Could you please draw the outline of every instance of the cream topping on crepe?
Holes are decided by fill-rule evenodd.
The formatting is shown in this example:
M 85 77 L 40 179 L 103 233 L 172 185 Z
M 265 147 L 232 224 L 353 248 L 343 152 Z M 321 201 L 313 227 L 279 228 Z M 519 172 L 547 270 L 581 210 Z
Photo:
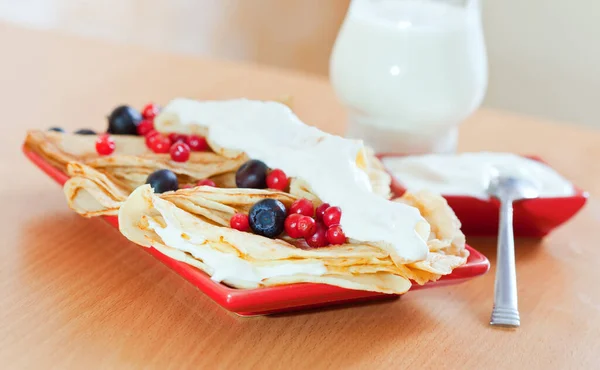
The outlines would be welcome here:
M 574 194 L 575 190 L 572 184 L 550 167 L 540 162 L 510 153 L 474 152 L 455 155 L 431 154 L 417 156 L 395 157 L 384 158 L 382 162 L 403 186 L 410 191 L 415 191 L 426 189 L 443 195 L 463 195 L 476 197 L 482 199 L 490 199 L 487 190 L 491 177 L 498 173 L 510 174 L 530 181 L 537 185 L 541 197 L 555 197 L 570 196 Z
M 259 283 L 264 279 L 282 276 L 290 276 L 300 274 L 306 274 L 314 276 L 321 276 L 327 272 L 326 266 L 319 262 L 297 263 L 279 263 L 274 266 L 257 266 L 233 254 L 220 252 L 207 245 L 201 245 L 207 241 L 198 235 L 189 235 L 189 240 L 183 239 L 181 230 L 172 224 L 166 212 L 162 209 L 160 203 L 155 202 L 154 206 L 163 216 L 167 227 L 162 227 L 152 219 L 148 219 L 149 228 L 160 236 L 165 245 L 188 253 L 201 260 L 212 270 L 211 279 L 218 282 L 230 279 L 236 279 L 250 282 Z
M 243 151 L 251 158 L 263 161 L 271 168 L 280 168 L 290 177 L 301 178 L 309 184 L 313 192 L 323 201 L 342 208 L 341 225 L 347 237 L 366 242 L 382 242 L 390 245 L 398 257 L 410 261 L 422 260 L 429 254 L 426 241 L 430 231 L 429 225 L 422 217 L 417 209 L 408 205 L 387 200 L 373 192 L 367 173 L 360 167 L 364 153 L 363 142 L 346 139 L 326 133 L 303 123 L 288 107 L 280 103 L 257 101 L 243 99 L 220 101 L 198 101 L 187 99 L 175 99 L 169 103 L 155 119 L 156 127 L 198 125 L 208 129 L 207 140 L 226 149 Z

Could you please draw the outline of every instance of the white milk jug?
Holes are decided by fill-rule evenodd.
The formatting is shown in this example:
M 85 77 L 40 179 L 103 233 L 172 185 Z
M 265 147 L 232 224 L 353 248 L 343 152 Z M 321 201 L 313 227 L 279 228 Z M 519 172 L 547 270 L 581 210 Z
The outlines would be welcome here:
M 480 0 L 353 0 L 338 35 L 330 58 L 330 78 L 337 95 L 350 111 L 346 136 L 363 140 L 380 152 L 401 152 L 409 154 L 455 152 L 457 143 L 458 125 L 478 107 L 482 100 L 487 86 L 487 60 L 481 24 Z

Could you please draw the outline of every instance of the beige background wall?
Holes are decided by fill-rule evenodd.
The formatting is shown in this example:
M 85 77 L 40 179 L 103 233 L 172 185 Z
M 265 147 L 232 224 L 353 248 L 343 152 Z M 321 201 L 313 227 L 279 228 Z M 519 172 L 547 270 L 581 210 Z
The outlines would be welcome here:
M 485 1 L 484 20 L 490 67 L 490 82 L 485 104 L 494 107 L 549 117 L 557 120 L 576 122 L 600 127 L 600 1 L 594 0 L 565 1 L 561 0 L 511 0 L 495 1 Z
M 350 0 L 106 0 L 102 1 L 78 0 L 0 0 L 0 19 L 36 28 L 55 29 L 88 37 L 101 38 L 114 42 L 136 44 L 155 49 L 252 61 L 326 75 L 330 49 Z M 598 112 L 600 94 L 600 2 L 595 0 L 564 1 L 555 0 L 499 1 L 484 1 L 484 22 L 490 65 L 490 81 L 485 105 L 492 107 L 541 116 L 561 121 L 580 123 L 600 127 Z

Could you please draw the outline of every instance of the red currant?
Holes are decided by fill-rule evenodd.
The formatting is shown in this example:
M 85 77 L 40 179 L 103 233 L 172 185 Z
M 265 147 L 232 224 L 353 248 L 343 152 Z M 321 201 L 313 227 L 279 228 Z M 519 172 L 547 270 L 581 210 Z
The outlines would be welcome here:
M 151 150 L 155 153 L 169 153 L 171 145 L 171 142 L 169 138 L 159 134 L 157 135 L 153 135 L 152 137 L 148 138 L 150 144 L 149 146 Z
M 142 115 L 144 119 L 152 119 L 159 113 L 160 109 L 156 104 L 150 103 L 144 107 L 142 111 Z
M 323 215 L 326 209 L 330 207 L 331 206 L 327 203 L 323 203 L 317 207 L 316 212 L 316 220 L 318 221 L 322 221 L 323 219 Z
M 182 142 L 175 142 L 175 143 L 171 145 L 170 150 L 171 159 L 176 162 L 185 162 L 189 159 L 190 155 L 190 149 L 188 145 Z
M 327 230 L 325 226 L 321 223 L 317 223 L 315 233 L 311 236 L 307 238 L 305 236 L 305 240 L 308 245 L 313 248 L 317 248 L 324 247 L 328 245 L 328 241 L 326 235 Z
M 302 237 L 310 237 L 316 232 L 317 228 L 315 220 L 311 217 L 307 216 L 301 216 L 297 223 L 297 228 Z
M 151 149 L 153 141 L 161 134 L 159 132 L 155 130 L 150 130 L 145 136 L 145 137 L 146 146 Z
M 209 147 L 206 138 L 201 136 L 193 135 L 189 135 L 186 139 L 185 143 L 186 142 L 192 151 L 206 151 Z
M 249 220 L 247 215 L 242 213 L 236 213 L 231 217 L 230 222 L 230 226 L 234 229 L 245 232 L 249 230 Z
M 291 205 L 290 209 L 290 213 L 298 213 L 307 216 L 312 217 L 314 213 L 314 209 L 313 204 L 311 200 L 304 198 L 302 198 L 297 200 Z
M 158 135 L 161 133 L 154 129 L 152 131 L 151 129 L 148 133 L 147 132 L 145 136 L 146 138 Z
M 277 190 L 281 191 L 285 191 L 288 185 L 288 179 L 286 175 L 282 170 L 278 169 L 274 169 L 267 175 L 266 179 L 266 183 L 268 188 Z
M 150 119 L 143 119 L 137 127 L 137 131 L 138 135 L 143 136 L 144 136 L 154 129 L 154 124 L 152 120 Z
M 290 214 L 286 219 L 284 223 L 284 227 L 287 234 L 291 237 L 296 239 L 299 238 L 303 237 L 303 236 L 298 229 L 298 222 L 300 218 L 305 217 L 299 214 Z
M 175 143 L 179 141 L 185 143 L 187 139 L 187 135 L 178 133 L 170 133 L 168 136 L 172 143 Z
M 325 211 L 323 215 L 323 223 L 328 227 L 335 225 L 337 225 L 340 223 L 341 215 L 341 209 L 338 207 L 330 207 L 325 210 Z
M 110 135 L 106 134 L 104 135 L 100 135 L 97 139 L 95 145 L 97 153 L 101 155 L 109 155 L 113 153 L 115 149 L 115 143 L 113 139 Z
M 216 187 L 216 184 L 213 180 L 209 179 L 205 179 L 197 182 L 197 186 L 207 186 Z
M 327 239 L 330 244 L 337 245 L 344 244 L 346 240 L 346 237 L 340 225 L 335 225 L 330 227 L 329 227 L 326 233 L 326 235 Z

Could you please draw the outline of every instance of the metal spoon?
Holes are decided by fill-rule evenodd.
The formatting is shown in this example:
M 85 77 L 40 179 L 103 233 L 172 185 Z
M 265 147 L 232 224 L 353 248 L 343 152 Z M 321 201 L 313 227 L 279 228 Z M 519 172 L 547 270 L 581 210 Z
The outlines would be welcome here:
M 500 212 L 500 219 L 498 239 L 494 299 L 494 304 L 490 324 L 499 326 L 512 327 L 520 327 L 520 318 L 518 308 L 514 245 L 513 222 L 513 202 L 519 200 L 537 198 L 539 194 L 536 185 L 529 180 L 508 175 L 497 174 L 491 178 L 488 187 L 488 194 L 500 200 L 501 205 Z

